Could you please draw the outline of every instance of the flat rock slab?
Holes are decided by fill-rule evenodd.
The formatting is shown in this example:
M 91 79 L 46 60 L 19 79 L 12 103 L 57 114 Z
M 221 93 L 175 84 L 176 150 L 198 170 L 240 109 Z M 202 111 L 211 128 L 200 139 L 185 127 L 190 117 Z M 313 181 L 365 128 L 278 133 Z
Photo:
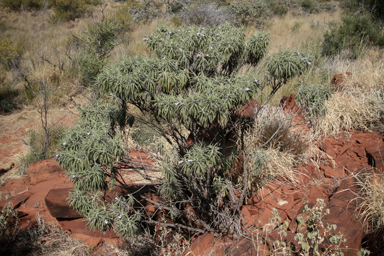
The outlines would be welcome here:
M 1 201 L 0 203 L 0 207 L 2 208 L 10 202 L 12 203 L 12 208 L 15 209 L 19 208 L 21 205 L 22 204 L 28 200 L 32 194 L 31 193 L 27 191 L 22 194 L 17 195 L 12 197 L 9 197 L 7 201 Z
M 78 214 L 68 203 L 66 199 L 69 197 L 69 191 L 72 189 L 68 188 L 61 188 L 59 189 L 52 189 L 50 190 L 45 198 L 45 202 L 47 207 L 49 211 L 52 216 L 58 219 L 75 219 L 82 218 L 82 215 Z

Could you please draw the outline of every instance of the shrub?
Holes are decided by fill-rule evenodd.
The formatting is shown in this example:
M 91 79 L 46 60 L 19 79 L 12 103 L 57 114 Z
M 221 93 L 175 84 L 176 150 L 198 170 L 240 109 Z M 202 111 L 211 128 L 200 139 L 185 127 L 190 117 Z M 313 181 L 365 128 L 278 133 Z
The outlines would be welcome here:
M 7 247 L 10 243 L 14 241 L 19 231 L 18 227 L 19 221 L 18 214 L 17 210 L 14 210 L 11 202 L 9 202 L 2 208 L 0 218 L 0 244 L 2 245 L 2 249 Z M 4 201 L 7 201 L 8 197 L 4 197 Z M 0 200 L 1 198 L 1 193 L 0 195 Z
M 183 22 L 189 25 L 208 26 L 216 26 L 226 22 L 233 22 L 234 20 L 227 8 L 220 8 L 213 4 L 201 4 L 197 6 L 193 6 L 189 8 L 186 8 L 178 15 L 185 21 Z
M 230 5 L 230 9 L 232 14 L 236 19 L 240 23 L 244 25 L 253 24 L 258 27 L 262 27 L 266 26 L 266 20 L 271 14 L 269 7 L 265 1 L 261 0 L 252 1 L 250 0 L 242 1 L 235 2 Z
M 87 8 L 86 4 L 87 4 L 85 0 L 53 0 L 51 1 L 52 7 L 55 13 L 50 17 L 50 20 L 55 23 L 56 22 L 66 21 L 73 20 L 82 16 L 85 12 Z
M 324 105 L 325 101 L 331 97 L 332 93 L 332 87 L 329 85 L 322 85 L 312 84 L 310 85 L 306 84 L 302 84 L 297 94 L 296 99 L 302 106 L 304 106 L 311 116 L 325 115 L 326 109 Z
M 15 105 L 13 102 L 13 100 L 18 94 L 18 92 L 8 84 L 6 85 L 1 85 L 0 83 L 0 112 L 5 112 L 5 113 L 14 111 Z
M 348 50 L 349 54 L 345 57 L 350 58 L 355 58 L 360 55 L 362 51 L 365 47 L 374 45 L 379 46 L 384 46 L 384 37 L 382 33 L 378 33 L 378 31 L 382 31 L 378 23 L 374 22 L 367 14 L 362 16 L 347 16 L 343 18 L 343 25 L 338 28 L 332 29 L 331 32 L 327 32 L 324 36 L 324 41 L 322 47 L 322 54 L 326 56 L 332 56 L 339 54 L 344 50 Z
M 302 6 L 307 12 L 312 13 L 315 11 L 316 7 L 314 3 L 313 4 L 312 0 L 303 0 L 302 2 Z
M 342 245 L 346 242 L 344 235 L 340 230 L 337 235 L 335 233 L 338 225 L 334 224 L 324 223 L 322 219 L 330 213 L 330 210 L 325 208 L 326 204 L 323 199 L 318 198 L 315 205 L 311 208 L 306 204 L 304 208 L 303 213 L 298 216 L 297 219 L 299 223 L 294 239 L 300 245 L 299 248 L 291 248 L 292 244 L 277 240 L 273 245 L 275 250 L 281 250 L 289 255 L 293 250 L 293 249 L 301 255 L 317 255 L 321 252 L 325 255 L 336 255 L 340 256 L 344 255 L 343 250 L 345 250 Z M 278 233 L 282 240 L 287 236 L 288 223 L 285 222 L 278 227 Z M 276 220 L 281 221 L 278 211 L 274 208 L 272 212 L 275 216 L 272 221 Z M 369 255 L 369 251 L 362 249 L 357 255 Z M 320 244 L 327 238 L 327 245 L 320 249 Z M 366 254 L 360 254 L 362 253 L 368 253 Z
M 20 172 L 22 175 L 26 174 L 27 169 L 31 163 L 37 162 L 54 156 L 58 148 L 58 144 L 62 137 L 64 133 L 66 128 L 63 126 L 55 126 L 50 128 L 48 136 L 49 136 L 48 145 L 45 153 L 44 154 L 45 137 L 45 133 L 43 129 L 35 130 L 30 131 L 28 135 L 29 137 L 27 143 L 33 150 L 30 151 L 20 159 Z
M 136 23 L 144 23 L 152 21 L 155 18 L 161 16 L 161 9 L 160 9 L 162 4 L 160 2 L 152 0 L 145 0 L 141 2 L 134 0 L 128 0 L 127 2 L 122 8 L 128 11 L 129 14 L 133 17 L 133 21 Z
M 3 0 L 2 5 L 5 7 L 7 7 L 14 11 L 16 11 L 20 10 L 22 2 L 22 0 Z
M 126 5 L 124 5 L 120 7 L 116 11 L 107 17 L 112 23 L 116 24 L 119 33 L 128 32 L 130 32 L 134 27 L 134 23 L 133 18 Z
M 12 68 L 13 67 L 18 67 L 19 63 L 23 50 L 23 49 L 22 45 L 20 41 L 16 43 L 14 42 L 6 36 L 4 35 L 0 35 L 0 67 L 6 70 L 8 70 Z
M 111 52 L 117 43 L 118 34 L 123 31 L 115 19 L 109 17 L 103 21 L 95 22 L 87 26 L 86 30 L 82 34 L 82 38 L 74 36 L 68 41 L 68 48 L 73 47 L 76 51 L 77 54 L 73 60 L 78 69 L 82 76 L 82 81 L 84 85 L 88 85 L 93 82 L 97 75 L 106 63 Z
M 300 52 L 289 50 L 282 50 L 277 53 L 269 57 L 267 61 L 267 69 L 268 73 L 274 88 L 278 85 L 286 83 L 287 80 L 293 77 L 301 74 L 311 66 L 314 61 L 314 57 L 302 52 Z
M 191 233 L 218 232 L 236 233 L 241 231 L 241 208 L 248 193 L 248 180 L 257 170 L 244 169 L 240 185 L 230 174 L 236 154 L 233 140 L 245 138 L 242 134 L 249 126 L 249 120 L 234 120 L 235 111 L 262 90 L 264 86 L 254 77 L 238 75 L 238 70 L 246 63 L 256 66 L 265 53 L 269 43 L 269 35 L 259 33 L 246 42 L 244 29 L 235 27 L 228 24 L 223 24 L 216 27 L 183 27 L 176 29 L 161 27 L 154 33 L 144 38 L 150 52 L 150 56 L 138 56 L 123 58 L 119 62 L 106 66 L 97 77 L 93 87 L 100 92 L 101 100 L 86 108 L 81 108 L 81 118 L 76 128 L 68 131 L 62 142 L 63 147 L 58 154 L 57 161 L 66 171 L 74 185 L 70 198 L 71 206 L 87 218 L 89 225 L 103 231 L 113 228 L 123 237 L 133 236 L 145 225 L 154 225 L 162 223 L 153 219 L 144 208 L 140 209 L 135 208 L 133 195 L 117 197 L 109 202 L 105 200 L 103 191 L 114 188 L 118 184 L 122 190 L 128 189 L 121 178 L 116 162 L 125 157 L 117 131 L 124 131 L 125 126 L 132 125 L 132 121 L 146 124 L 165 140 L 169 149 L 165 155 L 156 155 L 160 163 L 150 169 L 163 172 L 161 183 L 156 189 L 161 198 L 155 205 L 156 211 L 172 219 L 174 224 L 163 224 L 170 228 L 186 230 Z M 276 81 L 287 80 L 291 75 L 282 76 L 278 71 L 270 74 Z M 238 149 L 246 163 L 249 159 L 247 148 Z M 272 95 L 283 83 L 275 83 Z M 234 129 L 238 126 L 240 135 L 236 136 Z M 140 164 L 138 170 L 149 166 Z M 128 110 L 133 104 L 135 112 Z

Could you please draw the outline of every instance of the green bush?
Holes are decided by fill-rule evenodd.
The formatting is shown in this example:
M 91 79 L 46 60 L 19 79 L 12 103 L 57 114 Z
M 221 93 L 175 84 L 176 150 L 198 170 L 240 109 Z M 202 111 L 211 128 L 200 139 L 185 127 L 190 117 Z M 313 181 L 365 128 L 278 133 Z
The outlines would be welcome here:
M 0 35 L 0 68 L 7 70 L 9 70 L 13 67 L 18 67 L 21 56 L 23 52 L 23 49 L 22 44 L 20 41 L 16 43 L 14 42 L 6 36 L 4 35 Z
M 149 0 L 140 1 L 132 0 L 128 0 L 127 2 L 122 8 L 126 10 L 130 14 L 133 19 L 134 23 L 144 23 L 152 21 L 155 18 L 161 16 L 162 11 L 160 9 L 162 5 L 159 1 Z
M 80 17 L 84 14 L 87 9 L 87 1 L 83 0 L 51 0 L 51 4 L 54 11 L 54 13 L 50 18 L 51 22 L 55 23 L 57 22 L 73 20 Z
M 18 11 L 22 8 L 21 7 L 29 9 L 37 9 L 41 8 L 44 4 L 44 0 L 4 0 L 3 2 L 3 6 L 6 7 L 7 7 L 14 11 Z
M 230 9 L 232 14 L 240 24 L 247 25 L 253 24 L 259 27 L 265 26 L 267 18 L 271 15 L 271 11 L 267 3 L 263 0 L 258 0 L 254 1 L 250 0 L 241 1 L 235 2 L 230 5 Z
M 312 0 L 303 0 L 302 2 L 302 6 L 307 12 L 312 13 L 315 11 L 316 7 L 314 3 L 313 4 Z
M 360 16 L 347 16 L 343 18 L 343 23 L 340 27 L 332 29 L 331 32 L 327 32 L 324 36 L 324 41 L 322 47 L 322 54 L 326 56 L 334 56 L 341 53 L 346 50 L 349 53 L 344 57 L 351 58 L 355 58 L 362 53 L 363 49 L 369 46 L 384 46 L 384 37 L 381 32 L 382 30 L 379 24 L 373 21 L 369 15 L 364 15 Z
M 154 220 L 143 211 L 133 209 L 134 197 L 118 197 L 110 203 L 104 201 L 102 191 L 113 187 L 121 181 L 119 171 L 112 166 L 124 155 L 116 130 L 123 131 L 125 125 L 132 125 L 132 115 L 128 111 L 130 106 L 136 106 L 135 122 L 146 124 L 167 142 L 170 151 L 161 159 L 160 169 L 163 173 L 162 185 L 157 189 L 167 210 L 163 213 L 174 219 L 183 228 L 195 230 L 196 226 L 193 221 L 182 222 L 187 204 L 193 209 L 202 229 L 212 232 L 230 230 L 235 223 L 239 224 L 241 207 L 248 188 L 243 188 L 242 184 L 236 184 L 244 193 L 242 198 L 230 198 L 228 193 L 233 193 L 234 184 L 227 175 L 232 168 L 234 155 L 229 156 L 233 147 L 225 142 L 226 127 L 235 110 L 254 97 L 263 87 L 255 77 L 241 77 L 237 72 L 246 62 L 255 66 L 265 53 L 270 38 L 266 34 L 256 35 L 246 42 L 244 29 L 225 24 L 215 27 L 183 27 L 172 29 L 163 27 L 143 39 L 147 44 L 152 57 L 138 56 L 122 59 L 117 63 L 106 66 L 96 78 L 94 88 L 100 91 L 102 99 L 108 96 L 107 103 L 96 102 L 93 107 L 83 108 L 78 127 L 67 132 L 57 159 L 70 177 L 75 189 L 71 194 L 70 202 L 74 209 L 85 215 L 90 225 L 104 231 L 113 227 L 123 237 L 133 236 L 144 223 L 154 224 Z M 228 217 L 225 224 L 217 220 L 215 212 L 221 212 Z M 189 134 L 194 135 L 194 146 L 190 148 L 186 144 Z M 247 127 L 246 121 L 237 123 L 241 127 Z M 204 140 L 209 134 L 215 141 Z M 215 124 L 216 130 L 209 130 Z
M 330 85 L 306 84 L 302 84 L 297 94 L 296 99 L 309 113 L 312 116 L 325 115 L 326 109 L 324 106 L 325 101 L 331 97 L 332 93 L 332 88 Z
M 82 32 L 81 37 L 74 36 L 69 39 L 68 48 L 73 47 L 75 50 L 76 54 L 73 60 L 73 66 L 80 71 L 82 78 L 81 78 L 84 85 L 88 85 L 92 83 L 98 74 L 106 63 L 110 53 L 113 49 L 117 42 L 118 34 L 123 31 L 121 26 L 112 18 L 108 17 L 103 21 L 95 22 L 87 26 L 87 28 Z
M 20 159 L 20 172 L 23 176 L 26 172 L 30 164 L 39 161 L 52 157 L 54 157 L 59 147 L 59 143 L 64 134 L 66 128 L 63 126 L 55 126 L 50 129 L 48 136 L 49 136 L 49 144 L 47 150 L 45 154 L 43 152 L 45 140 L 45 133 L 43 129 L 34 130 L 30 131 L 28 135 L 29 137 L 27 142 L 34 151 L 31 150 L 25 155 Z
M 19 232 L 18 226 L 19 222 L 18 214 L 17 210 L 14 210 L 11 202 L 9 202 L 2 208 L 0 218 L 0 241 L 1 247 L 0 252 L 16 239 L 16 237 Z M 1 192 L 0 191 L 0 201 L 2 198 Z M 7 201 L 7 195 L 4 199 L 4 201 Z
M 2 6 L 7 7 L 14 11 L 16 11 L 20 10 L 22 4 L 22 0 L 3 0 Z
M 267 62 L 267 70 L 273 84 L 273 86 L 286 83 L 287 80 L 295 76 L 300 75 L 311 66 L 314 61 L 314 57 L 302 52 L 293 51 L 289 50 L 282 50 L 275 54 L 270 56 Z
M 13 86 L 7 85 L 1 85 L 0 83 L 0 112 L 5 112 L 5 113 L 14 111 L 15 105 L 13 102 L 13 100 L 18 94 L 18 92 L 11 87 Z

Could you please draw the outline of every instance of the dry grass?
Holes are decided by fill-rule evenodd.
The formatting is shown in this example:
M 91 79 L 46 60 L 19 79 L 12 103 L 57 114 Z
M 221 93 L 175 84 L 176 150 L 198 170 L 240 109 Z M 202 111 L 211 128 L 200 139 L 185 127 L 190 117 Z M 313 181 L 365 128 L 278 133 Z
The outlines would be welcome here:
M 272 105 L 277 106 L 282 96 L 295 92 L 299 87 L 301 83 L 314 83 L 321 84 L 328 83 L 334 74 L 321 66 L 323 61 L 320 55 L 321 47 L 321 43 L 323 40 L 323 36 L 329 28 L 328 24 L 332 22 L 341 23 L 341 10 L 338 9 L 334 12 L 324 12 L 316 14 L 310 14 L 296 15 L 289 12 L 286 16 L 274 17 L 272 24 L 268 30 L 272 38 L 266 57 L 273 55 L 283 49 L 288 49 L 307 52 L 312 56 L 316 56 L 316 60 L 313 64 L 312 68 L 303 75 L 293 78 L 279 90 L 271 100 Z M 241 72 L 247 74 L 254 74 L 262 79 L 266 73 L 266 64 L 267 58 L 264 58 L 256 68 L 251 68 L 247 67 L 242 69 Z M 248 27 L 246 31 L 248 36 L 257 31 L 253 28 Z M 265 88 L 262 93 L 264 96 L 270 93 L 271 88 Z
M 254 149 L 260 148 L 266 157 L 265 165 L 262 171 L 263 173 L 256 178 L 252 183 L 250 187 L 254 190 L 262 186 L 266 178 L 278 178 L 290 183 L 296 183 L 295 175 L 298 171 L 294 168 L 303 163 L 309 161 L 310 157 L 316 152 L 316 148 L 313 143 L 313 134 L 310 130 L 306 131 L 301 127 L 294 127 L 295 124 L 292 122 L 294 115 L 287 113 L 280 108 L 265 106 L 259 113 L 252 128 L 248 131 L 244 139 L 246 147 Z M 255 169 L 252 159 L 247 166 L 249 170 Z
M 358 198 L 361 202 L 359 206 L 360 210 L 359 214 L 364 218 L 364 220 L 368 225 L 373 232 L 379 229 L 384 227 L 384 202 L 383 200 L 384 188 L 383 184 L 384 180 L 384 173 L 382 172 L 377 173 L 373 172 L 360 172 L 356 177 L 358 186 L 361 188 L 360 193 Z
M 352 77 L 345 80 L 342 91 L 333 95 L 325 104 L 327 109 L 327 113 L 325 117 L 318 120 L 316 129 L 317 135 L 334 136 L 348 130 L 362 130 L 383 132 L 384 101 L 383 97 L 384 85 L 384 74 L 382 71 L 384 67 L 383 55 L 383 51 L 374 49 L 367 52 L 366 57 L 352 61 L 337 59 L 328 61 L 328 70 L 332 70 L 334 74 L 352 72 Z

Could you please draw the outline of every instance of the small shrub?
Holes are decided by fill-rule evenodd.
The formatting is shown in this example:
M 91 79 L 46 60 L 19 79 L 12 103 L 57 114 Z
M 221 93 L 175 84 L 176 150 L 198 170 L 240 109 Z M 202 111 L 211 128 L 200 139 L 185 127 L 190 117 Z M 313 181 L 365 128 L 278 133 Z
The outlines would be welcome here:
M 240 23 L 244 25 L 254 24 L 258 27 L 263 27 L 267 25 L 266 22 L 267 19 L 271 14 L 269 7 L 265 1 L 261 0 L 252 1 L 250 0 L 242 1 L 235 2 L 230 5 L 230 9 L 231 13 L 236 19 Z
M 7 7 L 11 9 L 12 11 L 16 11 L 20 10 L 22 4 L 22 0 L 3 0 L 2 6 Z
M 18 67 L 19 63 L 23 50 L 23 49 L 22 45 L 20 41 L 16 43 L 14 42 L 6 36 L 2 35 L 1 37 L 0 35 L 0 67 L 6 70 L 10 70 L 13 67 Z
M 43 129 L 29 131 L 29 138 L 27 142 L 34 151 L 30 151 L 24 156 L 20 160 L 20 172 L 22 175 L 25 174 L 30 164 L 41 160 L 55 156 L 55 152 L 57 151 L 59 144 L 58 146 L 59 141 L 62 137 L 65 131 L 66 130 L 64 126 L 55 126 L 50 129 L 49 134 L 49 143 L 47 152 L 43 156 L 43 150 L 45 138 L 45 134 Z
M 51 22 L 55 23 L 63 21 L 66 21 L 73 20 L 82 16 L 85 12 L 87 8 L 85 0 L 52 0 L 51 4 L 53 9 L 55 13 L 50 17 Z
M 71 37 L 68 42 L 68 48 L 74 48 L 76 55 L 74 56 L 73 63 L 74 69 L 78 69 L 80 71 L 82 78 L 81 78 L 84 85 L 88 85 L 92 83 L 103 67 L 107 62 L 110 53 L 116 44 L 119 32 L 122 32 L 122 27 L 112 18 L 109 17 L 102 22 L 95 22 L 87 26 L 86 30 L 82 32 L 82 38 L 75 36 Z
M 313 4 L 312 0 L 303 0 L 302 2 L 302 6 L 307 12 L 312 13 L 315 11 L 316 7 L 314 3 Z
M 372 20 L 370 16 L 366 15 L 361 16 L 347 16 L 343 18 L 343 25 L 338 28 L 332 29 L 331 32 L 327 32 L 324 36 L 324 41 L 322 47 L 322 54 L 326 56 L 334 56 L 341 53 L 344 50 L 348 50 L 349 54 L 344 57 L 351 58 L 356 58 L 361 54 L 363 49 L 369 46 L 375 45 L 376 46 L 384 46 L 384 36 L 378 31 L 382 31 L 380 25 Z
M 145 0 L 141 2 L 134 0 L 128 0 L 127 2 L 122 8 L 127 10 L 133 18 L 134 23 L 144 23 L 152 21 L 155 18 L 161 16 L 161 9 L 160 9 L 162 5 L 161 3 L 153 0 Z
M 0 242 L 1 246 L 0 253 L 5 248 L 12 242 L 14 241 L 19 231 L 18 227 L 19 221 L 18 214 L 17 210 L 14 210 L 11 202 L 9 202 L 1 209 L 0 222 Z M 4 201 L 7 201 L 8 197 L 4 197 Z M 0 201 L 1 199 L 1 191 L 0 193 Z
M 310 85 L 306 84 L 302 84 L 297 94 L 296 99 L 303 106 L 304 106 L 311 116 L 325 115 L 326 109 L 324 105 L 325 101 L 331 97 L 332 93 L 332 87 L 329 85 L 322 85 L 312 84 Z
M 234 19 L 226 7 L 220 8 L 216 5 L 212 4 L 201 4 L 196 7 L 191 7 L 181 12 L 179 15 L 184 21 L 184 23 L 189 25 L 208 26 L 216 26 L 221 24 L 225 22 L 233 22 Z
M 281 83 L 285 84 L 288 79 L 301 74 L 309 68 L 312 64 L 314 60 L 314 56 L 310 56 L 307 54 L 302 52 L 298 52 L 290 50 L 282 50 L 277 53 L 269 57 L 267 61 L 267 70 L 269 75 L 272 79 L 271 83 L 277 84 Z
M 133 17 L 132 16 L 128 9 L 124 4 L 123 6 L 119 7 L 116 11 L 107 17 L 111 22 L 115 23 L 118 28 L 118 30 L 120 33 L 125 32 L 130 32 L 134 27 Z
M 337 224 L 324 223 L 322 219 L 327 215 L 330 214 L 330 210 L 325 208 L 326 206 L 324 200 L 318 198 L 315 205 L 311 208 L 306 204 L 302 214 L 297 217 L 299 224 L 297 228 L 297 232 L 294 237 L 294 240 L 297 241 L 300 246 L 299 248 L 294 248 L 299 255 L 319 255 L 319 247 L 321 243 L 325 238 L 329 238 L 329 245 L 322 249 L 322 255 L 344 256 L 342 249 L 344 249 L 342 245 L 346 240 L 341 232 L 334 234 L 337 228 Z M 292 245 L 278 240 L 273 243 L 274 250 L 279 250 L 287 253 L 293 251 Z M 278 227 L 278 232 L 282 241 L 287 235 L 288 223 L 285 222 Z M 272 212 L 275 216 L 271 221 L 282 221 L 275 207 Z
M 13 100 L 18 94 L 18 93 L 12 86 L 8 84 L 0 87 L 0 112 L 4 112 L 6 113 L 11 112 L 14 110 L 15 106 L 14 102 L 13 104 Z

